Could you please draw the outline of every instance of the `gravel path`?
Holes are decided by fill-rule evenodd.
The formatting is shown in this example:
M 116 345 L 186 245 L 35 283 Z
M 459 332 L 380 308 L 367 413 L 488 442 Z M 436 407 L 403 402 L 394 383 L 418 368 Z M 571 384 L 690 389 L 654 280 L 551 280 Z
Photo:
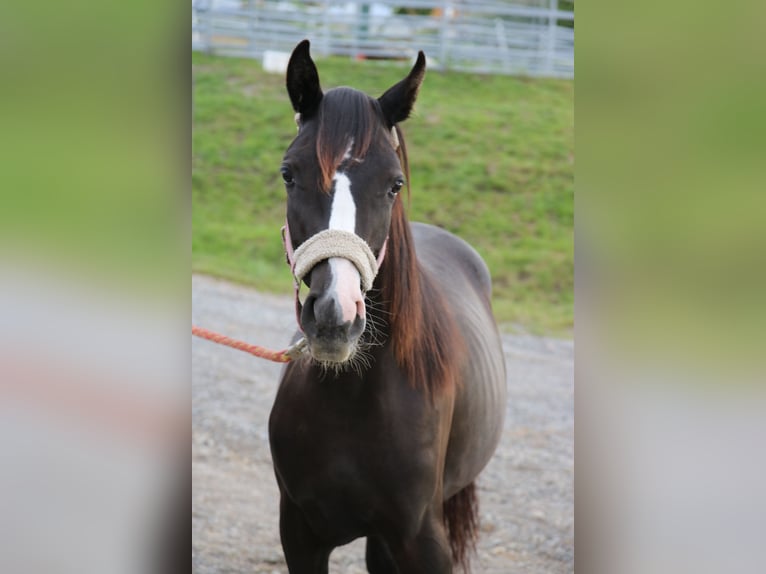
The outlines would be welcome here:
M 508 404 L 504 435 L 495 456 L 478 479 L 481 514 L 481 532 L 477 556 L 472 560 L 473 573 L 573 573 L 574 526 L 573 521 L 573 343 L 569 341 L 506 334 L 503 339 L 508 371 Z M 278 491 L 272 470 L 266 425 L 276 389 L 281 366 L 193 337 L 192 348 L 193 438 L 193 571 L 197 574 L 287 574 L 278 535 Z M 294 329 L 294 313 L 291 299 L 264 294 L 204 276 L 192 277 L 193 323 L 251 342 L 275 348 L 285 347 Z M 330 573 L 364 574 L 364 542 L 362 538 L 332 553 Z

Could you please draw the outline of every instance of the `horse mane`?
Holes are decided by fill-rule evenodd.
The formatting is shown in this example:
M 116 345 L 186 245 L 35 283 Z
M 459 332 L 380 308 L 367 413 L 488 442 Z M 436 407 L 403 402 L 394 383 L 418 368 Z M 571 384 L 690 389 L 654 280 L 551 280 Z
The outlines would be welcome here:
M 386 255 L 379 274 L 383 299 L 387 304 L 389 333 L 397 362 L 415 388 L 422 389 L 432 396 L 439 391 L 453 388 L 458 380 L 458 358 L 464 346 L 457 324 L 437 282 L 419 263 L 416 256 L 413 237 L 400 194 L 394 203 Z M 409 166 L 405 140 L 398 125 L 394 127 L 400 144 L 397 152 L 405 175 L 408 205 L 411 197 Z

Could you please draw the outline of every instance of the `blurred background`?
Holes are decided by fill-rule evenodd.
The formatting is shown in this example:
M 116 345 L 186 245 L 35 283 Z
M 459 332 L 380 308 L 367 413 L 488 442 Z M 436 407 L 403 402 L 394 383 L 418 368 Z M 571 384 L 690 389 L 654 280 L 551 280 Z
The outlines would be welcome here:
M 766 570 L 766 460 L 762 451 L 766 436 L 766 349 L 764 345 L 766 245 L 766 79 L 762 33 L 765 3 L 747 0 L 723 3 L 645 1 L 640 3 L 578 2 L 577 85 L 576 347 L 576 560 L 578 572 L 674 573 L 751 572 Z
M 0 572 L 29 573 L 133 574 L 189 571 L 190 454 L 188 358 L 189 178 L 188 164 L 190 103 L 188 61 L 179 62 L 178 55 L 188 55 L 188 33 L 178 33 L 175 22 L 188 22 L 188 9 L 179 12 L 145 2 L 90 2 L 74 0 L 64 3 L 3 3 L 1 20 L 0 159 Z

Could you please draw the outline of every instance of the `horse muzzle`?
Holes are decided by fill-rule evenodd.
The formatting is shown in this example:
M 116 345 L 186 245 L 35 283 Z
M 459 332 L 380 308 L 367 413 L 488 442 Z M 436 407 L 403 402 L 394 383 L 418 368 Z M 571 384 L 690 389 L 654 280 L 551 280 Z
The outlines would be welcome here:
M 366 311 L 363 293 L 360 284 L 360 275 L 357 269 L 349 260 L 339 257 L 333 257 L 318 263 L 310 272 L 310 291 L 303 305 L 300 318 L 301 324 L 307 340 L 310 354 L 317 361 L 328 363 L 344 363 L 353 357 L 366 324 Z

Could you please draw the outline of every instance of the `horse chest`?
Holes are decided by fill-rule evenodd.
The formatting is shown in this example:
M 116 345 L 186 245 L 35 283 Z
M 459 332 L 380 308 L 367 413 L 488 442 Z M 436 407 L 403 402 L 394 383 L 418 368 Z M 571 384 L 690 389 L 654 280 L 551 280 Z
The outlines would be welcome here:
M 410 397 L 397 393 L 381 396 L 364 392 L 354 393 L 352 389 L 343 397 L 336 396 L 334 390 L 315 385 L 301 392 L 289 392 L 280 388 L 271 416 L 269 427 L 273 461 L 280 485 L 295 503 L 302 507 L 317 531 L 342 524 L 341 532 L 357 533 L 379 520 L 389 521 L 392 513 L 407 513 L 432 496 L 438 470 L 439 452 L 438 425 L 433 413 L 422 407 L 422 401 L 412 401 Z
M 353 483 L 358 480 L 368 480 L 373 476 L 385 479 L 411 465 L 410 460 L 420 457 L 435 447 L 435 431 L 427 421 L 416 415 L 403 420 L 377 405 L 364 401 L 357 404 L 307 399 L 302 401 L 277 402 L 274 407 L 270 424 L 270 437 L 274 462 L 285 475 L 295 475 L 296 480 L 311 483 L 320 483 L 327 478 L 335 482 Z

